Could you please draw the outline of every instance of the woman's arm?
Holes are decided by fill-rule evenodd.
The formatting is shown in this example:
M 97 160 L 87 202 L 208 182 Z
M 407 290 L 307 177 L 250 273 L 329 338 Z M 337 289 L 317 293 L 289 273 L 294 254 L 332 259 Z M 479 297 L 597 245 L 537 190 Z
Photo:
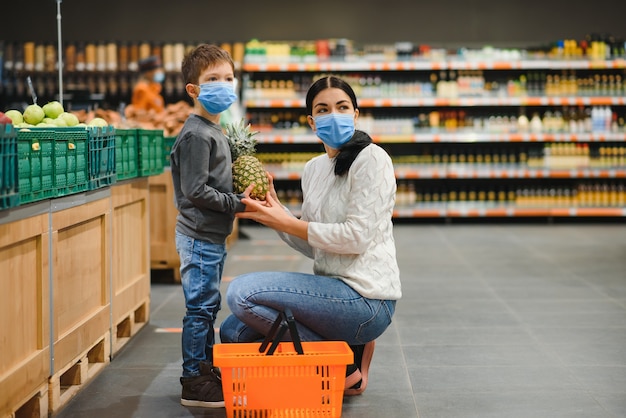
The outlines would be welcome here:
M 245 219 L 251 219 L 262 224 L 278 231 L 292 235 L 306 241 L 308 240 L 308 222 L 294 217 L 284 210 L 281 204 L 272 198 L 271 193 L 268 192 L 265 203 L 249 198 L 245 198 L 241 200 L 247 207 L 246 212 L 241 212 L 236 214 L 237 217 Z

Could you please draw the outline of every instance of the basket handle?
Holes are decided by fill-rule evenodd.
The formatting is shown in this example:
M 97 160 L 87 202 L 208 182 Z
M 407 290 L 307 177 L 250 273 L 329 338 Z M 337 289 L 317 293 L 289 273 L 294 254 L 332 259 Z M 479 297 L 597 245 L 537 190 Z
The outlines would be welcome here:
M 260 353 L 264 353 L 271 340 L 271 345 L 265 354 L 269 356 L 274 353 L 286 331 L 289 329 L 295 351 L 300 355 L 304 354 L 299 334 L 296 327 L 295 320 L 291 311 L 289 308 L 285 308 L 282 312 L 280 312 L 273 324 L 268 335 L 267 335 L 259 348 Z

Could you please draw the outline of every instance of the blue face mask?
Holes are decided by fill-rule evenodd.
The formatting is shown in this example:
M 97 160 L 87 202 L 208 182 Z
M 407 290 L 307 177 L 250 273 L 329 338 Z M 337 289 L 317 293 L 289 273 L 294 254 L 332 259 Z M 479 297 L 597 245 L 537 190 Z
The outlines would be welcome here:
M 234 103 L 237 98 L 236 94 L 234 92 L 234 87 L 232 82 L 212 82 L 208 83 L 200 84 L 200 92 L 198 98 L 199 101 L 208 113 L 216 115 L 226 110 Z
M 354 113 L 331 113 L 315 117 L 316 134 L 325 144 L 334 149 L 338 149 L 352 138 L 355 130 L 354 119 Z
M 165 73 L 161 71 L 154 73 L 153 80 L 154 82 L 161 83 L 165 80 Z

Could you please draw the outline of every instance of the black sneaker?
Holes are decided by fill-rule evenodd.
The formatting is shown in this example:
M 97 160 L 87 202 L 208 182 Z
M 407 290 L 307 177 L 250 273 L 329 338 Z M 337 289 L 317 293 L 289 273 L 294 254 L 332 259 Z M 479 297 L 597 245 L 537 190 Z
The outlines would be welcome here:
M 223 395 L 221 377 L 218 369 L 213 368 L 210 364 L 201 361 L 200 366 L 200 376 L 187 378 L 181 377 L 180 379 L 182 386 L 181 404 L 184 406 L 193 407 L 218 408 L 224 407 L 224 399 Z

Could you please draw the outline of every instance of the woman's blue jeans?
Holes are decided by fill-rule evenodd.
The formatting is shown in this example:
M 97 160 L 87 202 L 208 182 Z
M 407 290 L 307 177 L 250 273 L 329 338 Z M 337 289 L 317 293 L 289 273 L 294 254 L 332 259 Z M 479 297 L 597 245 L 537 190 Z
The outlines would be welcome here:
M 226 257 L 226 248 L 224 244 L 215 244 L 195 239 L 180 233 L 176 232 L 175 238 L 177 251 L 179 255 L 181 264 L 180 269 L 182 286 L 185 298 L 186 312 L 183 319 L 182 340 L 183 377 L 199 376 L 199 363 L 203 361 L 212 362 L 212 354 L 215 337 L 214 324 L 221 305 L 220 284 Z
M 346 341 L 350 345 L 364 344 L 379 337 L 390 324 L 395 310 L 395 301 L 365 298 L 339 279 L 302 273 L 286 272 L 258 272 L 240 275 L 230 283 L 226 295 L 226 299 L 232 314 L 225 319 L 220 327 L 220 338 L 222 342 L 252 342 L 262 340 L 269 331 L 279 312 L 286 308 L 290 308 L 294 316 L 301 339 L 305 341 L 334 340 Z

